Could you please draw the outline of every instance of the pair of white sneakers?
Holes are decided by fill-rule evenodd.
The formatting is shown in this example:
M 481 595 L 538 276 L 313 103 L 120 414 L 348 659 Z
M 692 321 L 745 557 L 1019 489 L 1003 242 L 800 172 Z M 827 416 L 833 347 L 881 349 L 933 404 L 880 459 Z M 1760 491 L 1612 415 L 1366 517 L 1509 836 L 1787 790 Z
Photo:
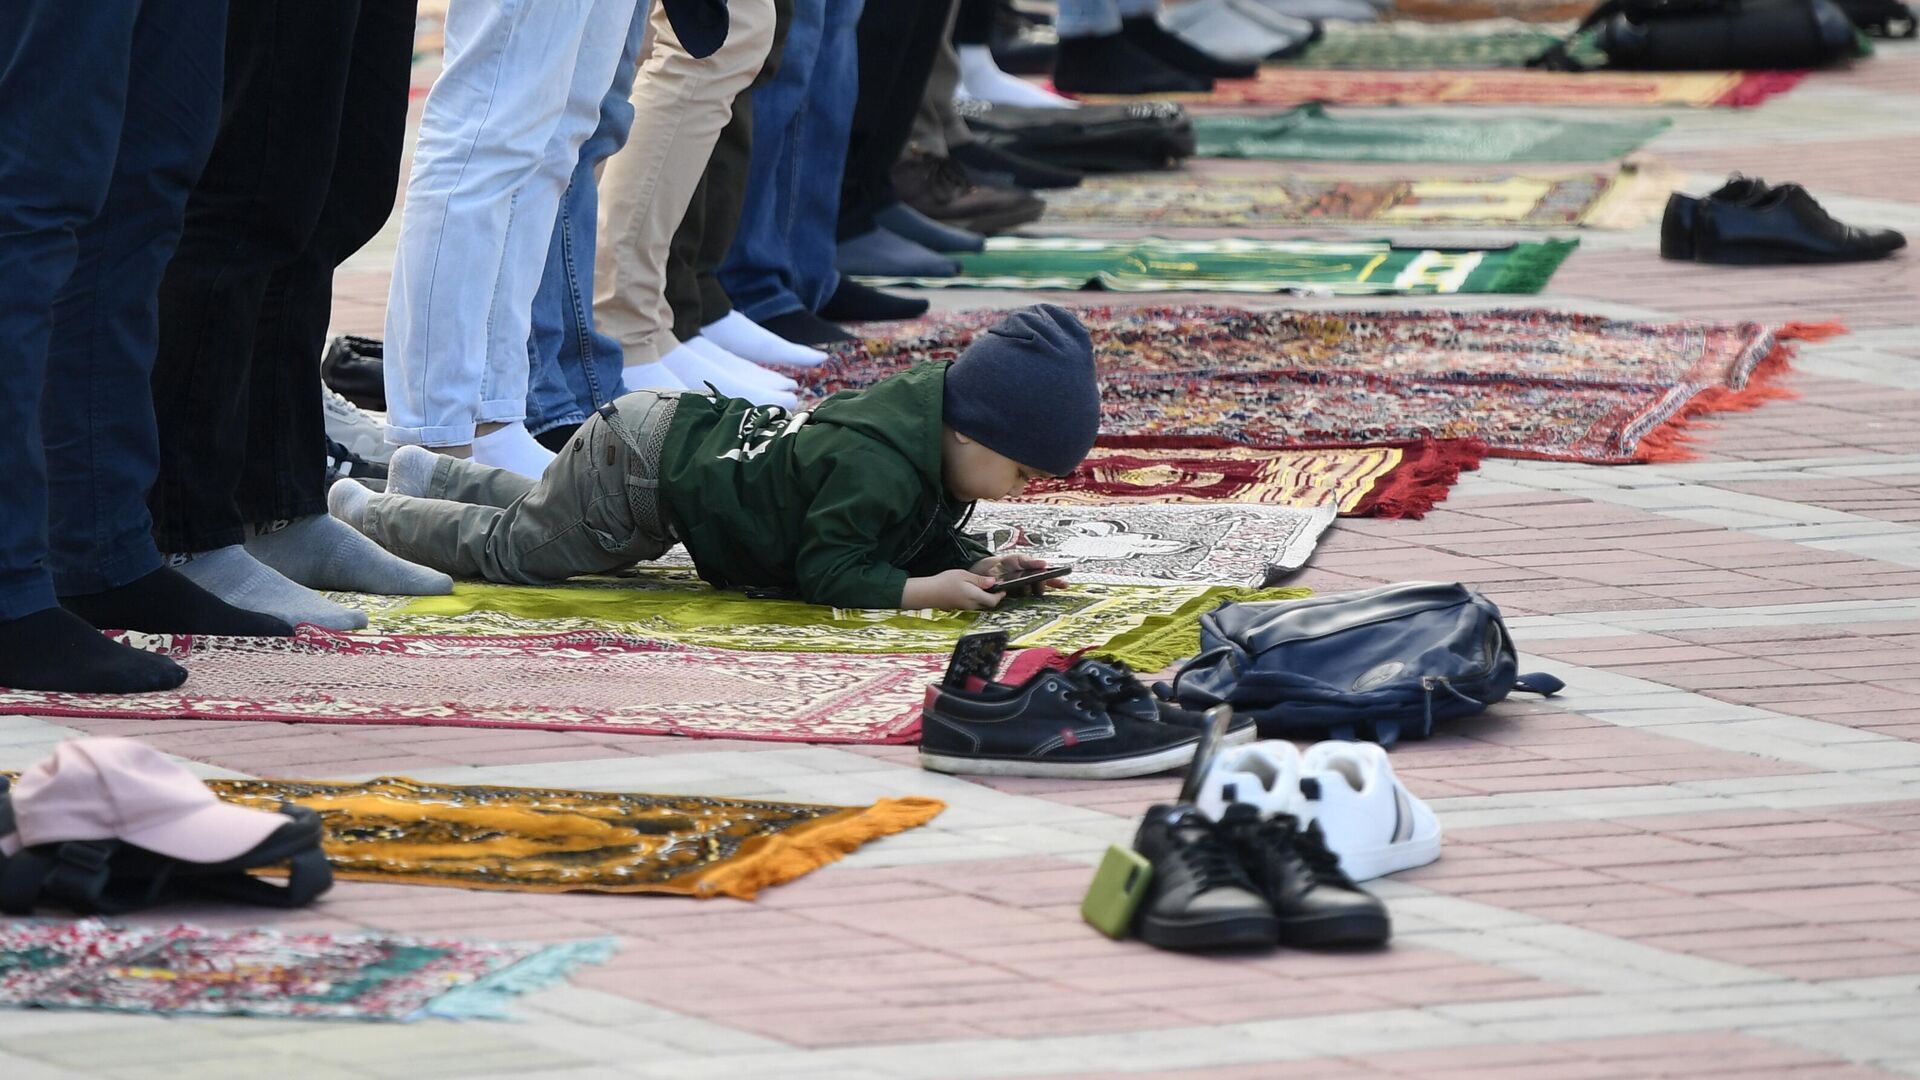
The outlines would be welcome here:
M 1303 753 L 1287 741 L 1270 740 L 1221 749 L 1209 768 L 1195 803 L 1200 811 L 1218 822 L 1228 805 L 1241 802 L 1257 807 L 1264 818 L 1283 814 L 1295 817 L 1302 829 L 1317 821 L 1329 849 L 1339 856 L 1342 868 L 1356 883 L 1429 863 L 1440 856 L 1442 829 L 1432 809 L 1405 789 L 1394 773 L 1384 748 L 1369 742 L 1326 741 L 1315 744 Z

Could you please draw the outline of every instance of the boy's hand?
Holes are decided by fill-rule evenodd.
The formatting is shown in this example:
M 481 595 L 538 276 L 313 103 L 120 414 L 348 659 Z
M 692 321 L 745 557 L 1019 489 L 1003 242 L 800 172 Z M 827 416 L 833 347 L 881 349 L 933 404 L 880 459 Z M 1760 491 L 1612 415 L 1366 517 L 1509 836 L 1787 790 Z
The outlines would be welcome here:
M 987 575 L 998 579 L 1009 578 L 1045 569 L 1050 565 L 1047 561 L 1038 557 L 1014 554 L 1005 554 L 987 558 L 975 564 L 970 568 L 974 573 Z M 1035 596 L 1040 595 L 1044 589 L 1066 589 L 1069 583 L 1063 578 L 1054 578 L 1034 585 L 1024 586 L 1014 595 Z
M 969 570 L 956 568 L 928 577 L 909 578 L 903 591 L 901 606 L 908 609 L 931 608 L 962 610 L 994 609 L 1004 597 L 1000 594 L 986 592 L 987 588 L 995 584 L 995 579 Z

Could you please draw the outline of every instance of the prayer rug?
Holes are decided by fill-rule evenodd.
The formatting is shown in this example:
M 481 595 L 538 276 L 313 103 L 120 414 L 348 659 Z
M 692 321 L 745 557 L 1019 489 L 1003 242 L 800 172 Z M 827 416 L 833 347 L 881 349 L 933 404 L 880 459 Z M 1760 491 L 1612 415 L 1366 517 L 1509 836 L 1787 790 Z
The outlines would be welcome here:
M 1589 0 L 1394 0 L 1394 19 L 1447 23 L 1496 19 L 1512 19 L 1533 22 L 1567 22 L 1581 19 L 1596 6 Z
M 987 545 L 997 553 L 1034 555 L 1053 563 L 1072 562 L 1075 567 L 1070 580 L 1076 583 L 1156 583 L 1264 585 L 1303 567 L 1320 536 L 1339 513 L 1334 505 L 1306 508 L 1263 505 L 1182 504 L 1154 505 L 1135 502 L 1092 506 L 1085 505 L 979 504 L 969 530 L 984 531 Z
M 1576 24 L 1528 22 L 1510 19 L 1490 19 L 1437 24 L 1402 21 L 1362 24 L 1328 23 L 1320 40 L 1309 46 L 1300 56 L 1283 61 L 1286 67 L 1335 68 L 1370 70 L 1414 70 L 1524 68 L 1529 60 L 1562 41 Z M 1603 64 L 1606 58 L 1592 43 L 1591 35 L 1583 35 L 1573 46 L 1574 59 L 1589 68 Z
M 1583 225 L 1600 228 L 1633 229 L 1655 222 L 1680 178 L 1666 169 L 1627 165 L 1612 171 L 1554 175 L 1516 175 L 1450 178 L 1417 178 L 1312 175 L 1150 174 L 1088 178 L 1081 186 L 1049 195 L 1041 225 L 1086 231 L 1087 227 L 1188 227 L 1215 228 L 1331 225 L 1550 228 Z
M 1578 242 L 1555 240 L 1498 247 L 1437 249 L 1394 246 L 1384 241 L 1334 242 L 1241 239 L 1181 240 L 1152 237 L 1135 240 L 1109 240 L 1063 237 L 995 237 L 988 240 L 985 252 L 962 255 L 962 276 L 947 278 L 862 278 L 871 284 L 1024 289 L 1079 289 L 1092 286 L 1123 292 L 1203 291 L 1311 295 L 1358 295 L 1488 293 L 1530 294 L 1539 292 Z
M 1129 447 L 1380 445 L 1427 438 L 1477 440 L 1498 456 L 1599 463 L 1685 460 L 1686 424 L 1703 413 L 1751 408 L 1787 394 L 1773 383 L 1787 367 L 1791 339 L 1817 339 L 1840 331 L 1832 325 L 1628 321 L 1551 311 L 1253 311 L 1207 308 L 1082 309 L 1101 362 L 1103 445 Z M 798 373 L 803 399 L 863 386 L 925 359 L 949 357 L 1001 315 L 988 311 L 955 313 L 842 348 L 828 364 Z
M 1307 507 L 1332 505 L 1348 516 L 1420 517 L 1442 499 L 1461 471 L 1476 468 L 1487 447 L 1479 442 L 1452 440 L 1379 447 L 1271 450 L 1234 446 L 1199 449 L 1096 447 L 1077 470 L 1065 477 L 1031 482 L 1019 501 L 1067 504 L 1239 502 Z
M 616 578 L 576 578 L 563 586 L 537 587 L 460 583 L 451 596 L 412 598 L 352 598 L 364 602 L 375 630 L 421 634 L 512 635 L 569 630 L 614 632 L 697 647 L 726 649 L 727 665 L 741 657 L 741 674 L 790 670 L 796 675 L 815 669 L 873 672 L 871 684 L 847 683 L 848 694 L 871 693 L 874 703 L 864 708 L 885 715 L 900 686 L 878 674 L 908 661 L 938 674 L 961 635 L 981 630 L 1004 630 L 1015 646 L 1099 647 L 1150 671 L 1166 627 L 1187 628 L 1197 641 L 1198 616 L 1226 601 L 1250 598 L 1247 589 L 1211 586 L 1080 583 L 1037 598 L 1011 598 L 992 611 L 841 609 L 715 590 L 700 583 L 690 570 L 647 566 Z M 905 680 L 916 706 L 922 680 Z M 799 708 L 770 698 L 769 709 Z M 892 660 L 869 654 L 918 654 Z M 1294 589 L 1274 595 L 1304 595 Z
M 1370 162 L 1519 163 L 1611 161 L 1627 155 L 1670 126 L 1669 119 L 1587 120 L 1561 116 L 1466 117 L 1450 113 L 1415 115 L 1345 113 L 1331 115 L 1320 105 L 1312 104 L 1271 115 L 1212 115 L 1193 119 L 1199 157 L 1213 157 Z
M 179 689 L 149 694 L 109 695 L 0 690 L 0 714 L 516 728 L 807 742 L 883 744 L 915 741 L 924 687 L 943 672 L 947 654 L 907 656 L 799 655 L 696 649 L 602 631 L 512 636 L 348 635 L 302 625 L 291 638 L 242 638 L 123 634 L 121 640 L 171 656 L 188 668 L 191 678 Z
M 1293 68 L 1268 64 L 1255 79 L 1221 80 L 1212 93 L 1164 95 L 1168 99 L 1199 107 L 1292 106 L 1311 102 L 1361 106 L 1420 105 L 1530 105 L 1607 108 L 1645 106 L 1751 107 L 1798 84 L 1806 72 L 1789 71 L 1643 73 L 1608 71 L 1574 73 L 1527 70 L 1442 71 L 1361 71 Z M 1131 98 L 1088 96 L 1091 101 L 1127 101 Z
M 505 1018 L 505 1005 L 513 996 L 558 980 L 582 962 L 604 962 L 613 946 L 605 939 L 559 945 L 414 937 L 212 930 L 185 924 L 169 926 L 116 926 L 93 920 L 62 922 L 27 920 L 0 925 L 0 1006 L 98 1010 L 165 1015 L 206 1015 L 361 1021 L 407 1021 L 425 1018 Z
M 791 881 L 877 838 L 923 825 L 945 809 L 939 800 L 914 797 L 883 799 L 871 806 L 851 807 L 740 799 L 432 783 L 395 776 L 355 783 L 210 779 L 206 784 L 225 800 L 271 809 L 288 800 L 319 811 L 326 826 L 325 851 L 337 877 L 354 880 L 510 891 L 644 893 L 753 899 L 760 889 Z

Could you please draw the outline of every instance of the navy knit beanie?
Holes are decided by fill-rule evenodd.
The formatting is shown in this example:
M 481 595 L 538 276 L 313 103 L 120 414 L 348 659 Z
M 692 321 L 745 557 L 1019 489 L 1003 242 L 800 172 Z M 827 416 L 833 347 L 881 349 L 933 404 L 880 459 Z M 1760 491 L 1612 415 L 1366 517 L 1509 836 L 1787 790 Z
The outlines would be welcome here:
M 1095 442 L 1100 422 L 1100 398 L 1089 332 L 1074 315 L 1057 305 L 1039 304 L 1013 313 L 974 340 L 945 373 L 944 420 L 953 430 L 1022 465 L 1058 476 L 1069 474 L 1081 463 Z

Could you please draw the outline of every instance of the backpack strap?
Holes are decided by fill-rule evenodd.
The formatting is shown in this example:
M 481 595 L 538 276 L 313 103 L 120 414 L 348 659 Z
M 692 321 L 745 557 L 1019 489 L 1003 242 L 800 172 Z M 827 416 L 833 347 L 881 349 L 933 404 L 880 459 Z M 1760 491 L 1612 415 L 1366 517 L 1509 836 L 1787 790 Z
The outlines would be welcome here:
M 51 902 L 82 914 L 119 914 L 156 904 L 165 892 L 170 875 L 164 870 L 149 879 L 122 879 L 121 888 L 115 889 L 110 863 L 120 845 L 117 840 L 68 841 L 24 849 L 0 866 L 0 911 L 17 915 L 29 914 L 38 903 Z
M 285 885 L 278 885 L 244 872 L 212 877 L 180 879 L 189 889 L 227 899 L 262 906 L 289 909 L 304 907 L 330 888 L 333 880 L 332 870 L 321 848 L 315 844 L 288 859 L 289 874 Z

